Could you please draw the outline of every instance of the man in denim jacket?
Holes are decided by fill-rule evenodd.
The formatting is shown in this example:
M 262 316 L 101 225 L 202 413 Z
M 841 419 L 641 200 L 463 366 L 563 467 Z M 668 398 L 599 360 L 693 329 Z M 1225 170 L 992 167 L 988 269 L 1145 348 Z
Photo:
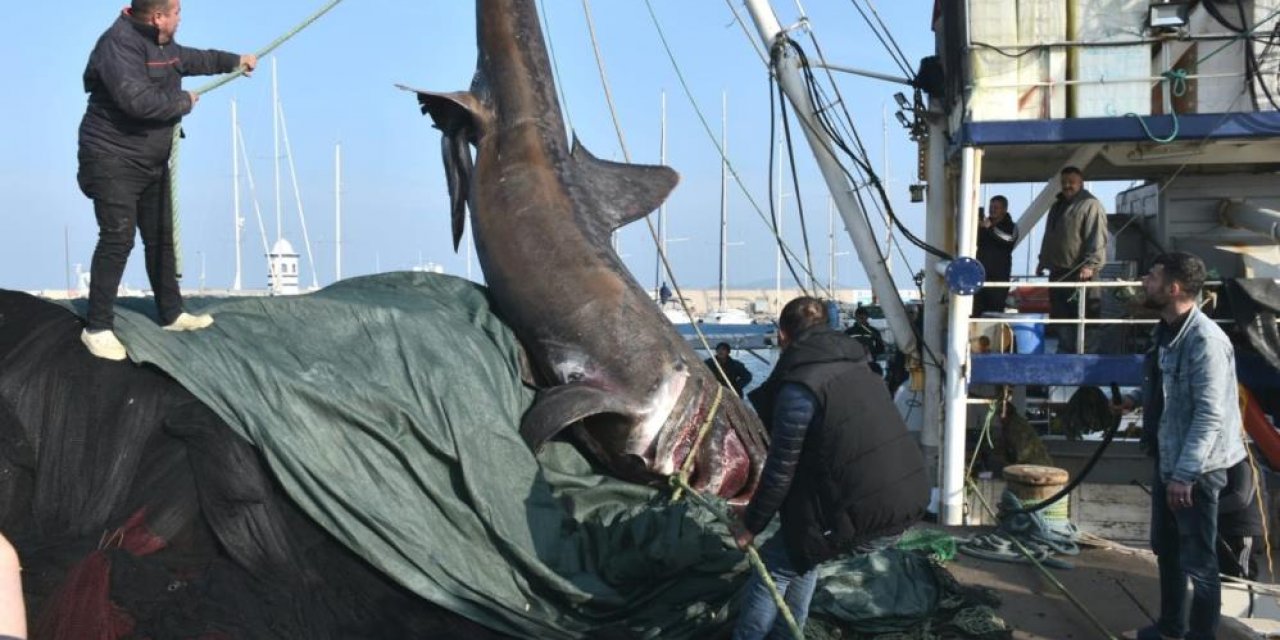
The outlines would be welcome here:
M 1187 253 L 1170 253 L 1158 257 L 1144 280 L 1147 307 L 1160 311 L 1161 321 L 1154 332 L 1155 344 L 1146 357 L 1146 376 L 1140 393 L 1124 398 L 1123 411 L 1143 405 L 1144 441 L 1157 461 L 1152 494 L 1151 544 L 1158 558 L 1161 587 L 1161 614 L 1158 624 L 1125 636 L 1142 640 L 1177 639 L 1202 640 L 1215 638 L 1221 601 L 1216 545 L 1219 494 L 1227 483 L 1227 470 L 1245 457 L 1237 392 L 1233 346 L 1222 330 L 1197 308 L 1197 300 L 1207 274 L 1202 260 Z M 1193 593 L 1189 613 L 1186 604 L 1186 579 L 1191 578 Z

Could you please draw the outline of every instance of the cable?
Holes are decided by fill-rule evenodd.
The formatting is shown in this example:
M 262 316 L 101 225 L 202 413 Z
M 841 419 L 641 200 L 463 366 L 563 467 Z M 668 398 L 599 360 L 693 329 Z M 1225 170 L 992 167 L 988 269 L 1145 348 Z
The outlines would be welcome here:
M 869 156 L 864 143 L 853 124 L 853 119 L 847 108 L 847 104 L 829 66 L 814 29 L 810 27 L 807 31 L 810 40 L 824 69 L 835 96 L 835 100 L 827 100 L 825 95 L 819 105 L 838 105 L 844 118 L 838 122 L 854 140 L 863 157 Z M 896 248 L 910 274 L 916 272 L 901 243 L 891 237 L 892 245 Z M 879 216 L 893 221 L 886 213 L 879 199 L 873 199 Z M 854 194 L 865 214 L 867 210 L 860 190 L 855 190 Z M 803 20 L 807 22 L 809 18 L 799 0 L 794 0 Z M 881 264 L 887 263 L 887 258 L 877 245 L 878 254 Z M 869 226 L 873 227 L 877 226 L 868 219 Z M 821 107 L 824 112 L 827 107 Z
M 669 60 L 677 76 L 683 92 L 693 108 L 708 137 L 719 152 L 739 188 L 761 220 L 770 225 L 770 221 L 734 166 L 728 159 L 705 115 L 695 98 L 681 67 L 675 57 L 669 41 L 652 5 L 652 0 L 644 0 L 649 15 Z M 818 289 L 825 290 L 816 274 L 809 273 L 811 280 L 818 285 Z M 792 257 L 798 257 L 783 241 L 784 253 L 790 253 Z
M 943 250 L 933 247 L 917 236 L 903 224 L 894 212 L 884 188 L 869 162 L 852 150 L 835 129 L 828 114 L 820 110 L 815 110 L 814 119 L 839 150 L 852 160 L 865 173 L 885 204 L 891 220 L 907 239 L 918 247 L 944 260 L 952 260 L 952 256 Z M 811 101 L 816 105 L 821 104 L 821 95 L 816 89 L 817 83 L 806 55 L 798 43 L 783 35 L 775 43 L 773 53 L 775 64 L 785 48 L 789 48 L 797 55 Z M 840 168 L 855 185 L 857 182 L 845 167 Z M 828 149 L 834 155 L 834 150 Z
M 803 199 L 800 193 L 800 187 L 793 142 L 791 135 L 790 122 L 785 96 L 780 85 L 778 91 L 778 98 L 781 103 L 782 111 L 781 118 L 787 146 L 787 152 L 793 185 L 793 189 L 796 197 L 798 216 L 800 223 L 806 263 L 806 270 L 813 278 L 812 253 L 807 228 L 807 223 L 803 205 Z
M 768 181 L 768 198 L 771 216 L 772 230 L 784 261 L 796 284 L 808 296 L 808 292 L 804 290 L 801 279 L 798 275 L 791 261 L 791 257 L 786 250 L 779 226 L 780 213 L 775 207 L 774 181 L 771 177 Z M 777 103 L 772 99 L 774 80 L 770 75 L 770 144 L 768 165 L 771 172 L 774 165 L 775 155 L 778 140 L 777 135 L 777 126 L 778 120 L 776 110 Z
M 862 17 L 873 33 L 905 76 L 910 78 L 914 76 L 909 63 L 904 57 L 900 59 L 893 48 L 886 40 L 887 33 L 883 35 L 860 5 L 857 0 L 853 0 L 852 3 L 854 7 Z
M 180 241 L 181 227 L 181 219 L 179 201 L 178 178 L 180 163 L 180 144 L 182 129 L 180 124 L 173 127 L 171 142 L 170 155 L 168 162 L 169 176 L 168 184 L 173 228 L 172 232 L 176 269 L 179 279 L 182 275 L 183 263 L 182 245 Z M 330 0 L 324 6 L 306 18 L 294 28 L 277 38 L 257 53 L 256 57 L 264 57 L 315 22 L 339 4 L 343 0 Z M 240 65 L 237 69 L 197 89 L 193 93 L 201 96 L 218 88 L 247 73 L 246 66 Z
M 727 6 L 733 14 L 735 21 L 740 27 L 743 33 L 763 64 L 767 67 L 768 63 L 768 57 L 757 40 L 753 36 L 737 9 L 732 0 L 724 0 Z
M 907 57 L 892 34 L 888 27 L 881 18 L 880 14 L 871 0 L 863 0 L 874 15 L 878 24 L 880 25 L 893 48 L 899 57 L 906 65 L 909 69 L 911 66 L 911 62 Z M 907 77 L 912 81 L 916 80 L 917 75 L 913 72 L 909 72 Z
M 861 157 L 851 149 L 833 125 L 830 115 L 818 107 L 826 103 L 804 51 L 792 39 L 782 36 L 775 42 L 771 54 L 775 65 L 782 54 L 785 47 L 790 46 L 798 55 L 809 96 L 816 109 L 814 116 L 819 126 L 831 139 L 868 177 L 884 204 L 890 220 L 902 231 L 902 235 L 918 246 L 947 260 L 951 259 L 950 255 L 927 244 L 910 231 L 894 213 L 886 192 L 867 160 L 865 147 L 861 145 L 861 138 L 856 138 L 862 152 Z M 930 350 L 923 339 L 918 328 L 912 325 L 911 329 L 921 347 L 920 357 L 927 365 L 942 362 Z M 841 164 L 841 170 L 852 184 L 858 184 L 856 178 Z M 828 147 L 826 151 L 836 158 L 836 152 Z M 860 193 L 855 190 L 855 196 L 862 202 Z M 868 216 L 867 209 L 862 206 L 863 215 Z M 884 258 L 882 253 L 879 258 L 883 264 Z M 874 226 L 867 217 L 868 224 Z
M 555 76 L 557 79 L 556 86 L 565 118 L 569 125 L 570 130 L 574 130 L 573 121 L 567 97 L 563 89 L 563 76 L 559 70 L 558 61 L 554 45 L 554 39 L 552 35 L 549 15 L 546 10 L 544 0 L 539 0 L 539 15 L 543 23 L 543 28 L 546 33 L 546 39 Z

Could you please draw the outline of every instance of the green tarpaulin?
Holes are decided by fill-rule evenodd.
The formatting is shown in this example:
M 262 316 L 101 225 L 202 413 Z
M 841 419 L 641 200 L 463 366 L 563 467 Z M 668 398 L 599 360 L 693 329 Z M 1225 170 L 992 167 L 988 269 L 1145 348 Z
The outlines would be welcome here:
M 165 333 L 146 315 L 121 309 L 116 327 L 133 358 L 164 370 L 219 414 L 236 432 L 257 446 L 289 495 L 319 524 L 378 569 L 421 596 L 497 630 L 519 636 L 545 638 L 597 637 L 613 629 L 637 637 L 668 638 L 704 637 L 725 627 L 729 602 L 746 578 L 747 564 L 712 514 L 689 503 L 670 505 L 664 493 L 601 476 L 570 444 L 552 444 L 536 459 L 517 436 L 518 421 L 534 395 L 520 380 L 515 339 L 490 311 L 484 289 L 458 278 L 415 273 L 399 273 L 344 281 L 308 296 L 202 301 L 217 319 L 212 329 L 193 333 Z M 928 609 L 928 602 L 910 602 L 910 616 Z M 889 602 L 911 592 L 885 589 Z

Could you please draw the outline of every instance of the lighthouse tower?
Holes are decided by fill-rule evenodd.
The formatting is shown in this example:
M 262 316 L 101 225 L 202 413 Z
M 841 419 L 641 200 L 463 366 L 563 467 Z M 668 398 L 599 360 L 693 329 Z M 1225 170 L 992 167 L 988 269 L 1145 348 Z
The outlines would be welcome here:
M 287 239 L 280 238 L 275 243 L 267 257 L 269 266 L 268 280 L 269 290 L 273 295 L 296 295 L 300 293 L 299 286 L 299 256 Z

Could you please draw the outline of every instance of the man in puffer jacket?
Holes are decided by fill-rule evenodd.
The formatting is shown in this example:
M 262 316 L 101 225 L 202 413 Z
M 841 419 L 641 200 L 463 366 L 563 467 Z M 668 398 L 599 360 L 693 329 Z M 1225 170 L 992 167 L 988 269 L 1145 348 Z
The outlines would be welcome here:
M 868 552 L 891 545 L 898 535 L 923 516 L 930 494 L 922 455 L 895 407 L 882 380 L 869 369 L 866 349 L 856 340 L 828 328 L 827 305 L 815 298 L 801 297 L 785 305 L 779 323 L 780 359 L 769 379 L 749 396 L 772 436 L 760 483 L 734 536 L 744 550 L 780 511 L 781 531 L 762 546 L 761 555 L 795 620 L 803 627 L 816 583 L 818 564 L 843 554 Z M 768 588 L 754 575 L 746 588 L 734 638 L 787 637 L 787 632 Z
M 88 316 L 82 340 L 93 356 L 122 361 L 128 354 L 113 332 L 115 296 L 137 233 L 140 229 L 146 253 L 146 269 L 164 329 L 180 331 L 202 329 L 213 323 L 210 316 L 185 313 L 177 278 L 168 167 L 173 130 L 199 99 L 196 93 L 182 91 L 181 77 L 232 72 L 241 66 L 252 72 L 258 62 L 255 56 L 182 47 L 173 40 L 180 21 L 181 0 L 134 0 L 99 39 L 91 54 L 83 78 L 89 102 L 79 130 L 79 186 L 93 202 L 100 236 L 92 259 Z

